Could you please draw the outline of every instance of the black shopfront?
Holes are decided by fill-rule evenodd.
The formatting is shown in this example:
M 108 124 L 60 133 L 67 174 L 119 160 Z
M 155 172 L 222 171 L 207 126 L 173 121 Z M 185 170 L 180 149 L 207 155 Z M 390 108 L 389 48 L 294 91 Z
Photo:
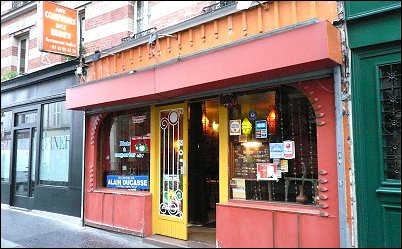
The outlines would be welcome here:
M 83 127 L 83 112 L 65 110 L 65 89 L 72 86 L 78 82 L 75 73 L 77 61 L 70 61 L 6 81 L 1 83 L 1 203 L 25 209 L 46 211 L 79 217 L 81 216 L 82 189 Z

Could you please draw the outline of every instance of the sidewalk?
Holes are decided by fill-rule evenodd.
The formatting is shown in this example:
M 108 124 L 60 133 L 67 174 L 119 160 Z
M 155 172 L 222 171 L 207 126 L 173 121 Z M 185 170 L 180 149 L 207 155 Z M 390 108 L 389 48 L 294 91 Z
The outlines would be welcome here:
M 1 203 L 1 248 L 96 248 L 167 248 L 178 247 L 171 244 L 148 240 L 140 237 L 117 233 L 86 226 L 82 226 L 80 218 L 57 214 L 34 210 L 26 210 L 14 208 Z

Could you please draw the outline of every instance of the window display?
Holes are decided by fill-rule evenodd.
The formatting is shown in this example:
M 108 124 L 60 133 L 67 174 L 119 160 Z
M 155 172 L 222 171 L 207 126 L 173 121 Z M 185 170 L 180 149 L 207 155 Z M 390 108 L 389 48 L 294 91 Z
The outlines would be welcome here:
M 229 123 L 232 124 L 241 121 L 237 126 L 233 125 L 232 130 L 240 126 L 239 133 L 230 131 L 231 153 L 231 176 L 230 187 L 232 199 L 255 200 L 275 201 L 314 205 L 318 204 L 316 195 L 318 195 L 317 186 L 318 173 L 317 158 L 317 145 L 315 113 L 308 99 L 294 88 L 288 87 L 282 87 L 271 91 L 252 93 L 237 94 L 237 104 L 229 108 Z
M 149 190 L 150 147 L 150 110 L 148 108 L 132 111 L 115 112 L 107 115 L 100 125 L 99 136 L 98 160 L 100 165 L 99 172 L 101 173 L 98 179 L 98 183 L 101 187 L 147 191 Z

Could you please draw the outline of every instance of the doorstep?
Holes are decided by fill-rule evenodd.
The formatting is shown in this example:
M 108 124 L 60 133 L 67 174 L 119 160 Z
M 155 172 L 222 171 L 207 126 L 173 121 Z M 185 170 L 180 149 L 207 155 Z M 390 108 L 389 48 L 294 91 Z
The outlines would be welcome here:
M 214 245 L 207 243 L 198 241 L 190 240 L 185 241 L 183 240 L 172 238 L 160 235 L 154 235 L 143 238 L 143 241 L 154 245 L 163 247 L 169 244 L 169 248 L 215 248 L 215 245 Z

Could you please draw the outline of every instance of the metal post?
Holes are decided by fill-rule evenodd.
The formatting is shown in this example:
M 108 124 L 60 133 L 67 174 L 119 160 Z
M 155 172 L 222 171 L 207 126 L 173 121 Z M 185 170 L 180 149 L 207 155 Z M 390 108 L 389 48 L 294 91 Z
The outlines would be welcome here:
M 342 101 L 341 78 L 341 71 L 340 66 L 334 67 L 334 79 L 335 101 L 336 130 L 337 156 L 338 189 L 339 217 L 340 239 L 340 247 L 343 248 L 350 247 L 348 242 L 350 241 L 347 226 L 346 202 L 345 177 L 344 149 L 343 114 Z

